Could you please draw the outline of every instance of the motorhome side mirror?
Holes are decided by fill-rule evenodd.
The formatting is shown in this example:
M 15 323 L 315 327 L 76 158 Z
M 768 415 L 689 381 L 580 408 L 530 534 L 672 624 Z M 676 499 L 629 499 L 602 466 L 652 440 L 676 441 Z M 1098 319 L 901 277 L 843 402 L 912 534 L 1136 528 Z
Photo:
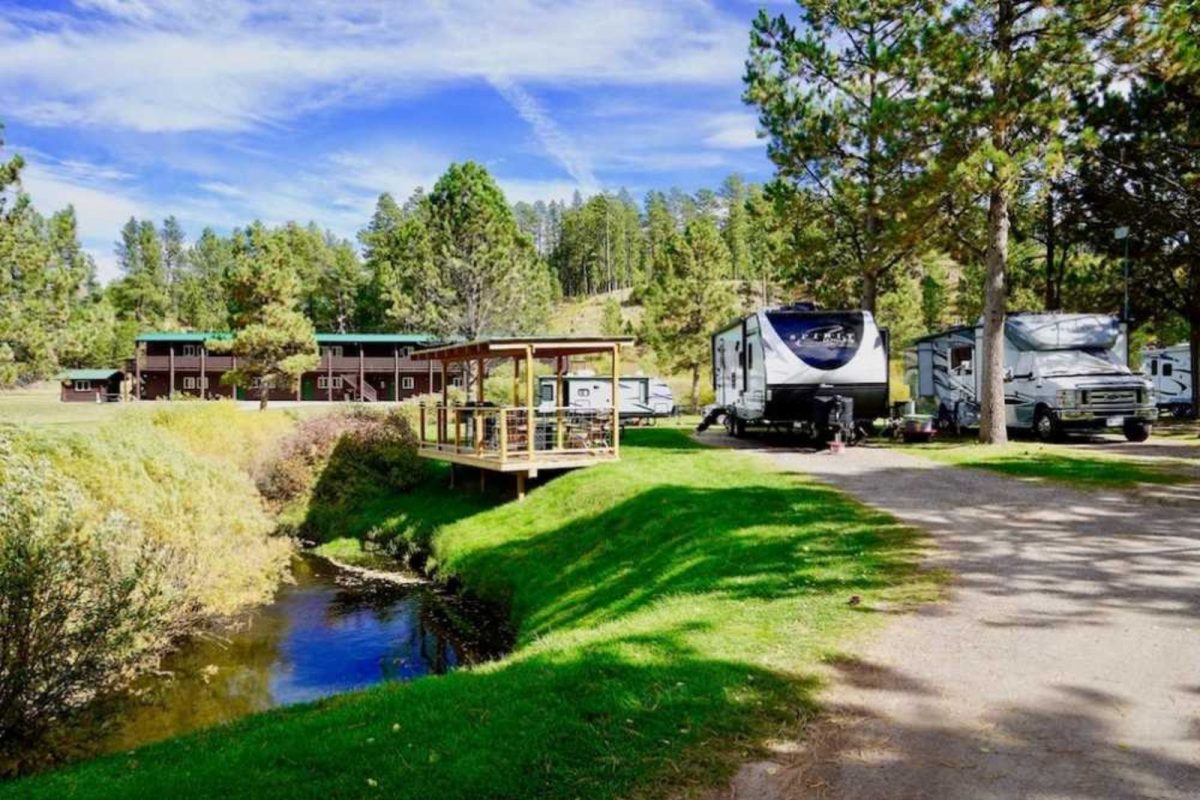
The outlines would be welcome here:
M 1014 376 L 1014 372 L 1012 367 L 1006 367 L 1003 373 L 1003 380 L 1006 382 L 1012 381 Z

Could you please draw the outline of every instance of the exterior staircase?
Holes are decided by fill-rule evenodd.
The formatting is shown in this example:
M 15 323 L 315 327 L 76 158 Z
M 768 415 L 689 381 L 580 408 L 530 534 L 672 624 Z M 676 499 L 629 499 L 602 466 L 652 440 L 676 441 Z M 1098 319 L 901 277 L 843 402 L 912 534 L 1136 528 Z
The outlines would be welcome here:
M 368 382 L 364 382 L 360 387 L 357 374 L 342 374 L 341 377 L 344 385 L 353 389 L 360 399 L 366 402 L 377 402 L 378 398 L 377 390 Z

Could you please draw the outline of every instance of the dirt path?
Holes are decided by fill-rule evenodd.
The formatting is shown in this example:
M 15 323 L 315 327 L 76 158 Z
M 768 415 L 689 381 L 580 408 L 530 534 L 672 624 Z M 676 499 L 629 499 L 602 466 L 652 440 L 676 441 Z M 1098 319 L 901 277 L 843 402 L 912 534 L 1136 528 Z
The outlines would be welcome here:
M 1016 480 L 981 470 L 948 467 L 895 450 L 856 448 L 840 456 L 757 448 L 782 469 L 810 474 L 933 534 L 940 550 L 934 561 L 956 575 L 949 600 L 895 620 L 861 650 L 856 661 L 835 665 L 826 718 L 808 732 L 802 745 L 781 744 L 772 762 L 747 765 L 719 797 L 766 798 L 1200 798 L 1200 506 L 1140 502 L 1120 493 L 1084 492 Z M 718 435 L 705 435 L 704 441 L 732 443 Z

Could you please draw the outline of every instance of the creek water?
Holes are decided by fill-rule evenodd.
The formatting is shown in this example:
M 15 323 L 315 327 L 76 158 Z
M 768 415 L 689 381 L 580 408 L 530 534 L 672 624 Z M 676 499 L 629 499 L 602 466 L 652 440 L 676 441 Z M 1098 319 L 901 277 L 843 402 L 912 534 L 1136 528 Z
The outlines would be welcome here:
M 494 611 L 422 581 L 399 582 L 359 575 L 313 555 L 301 554 L 292 559 L 293 582 L 282 585 L 271 603 L 258 608 L 236 622 L 195 636 L 163 660 L 160 673 L 142 680 L 101 724 L 82 726 L 56 743 L 57 759 L 72 759 L 127 749 L 280 706 L 309 701 L 386 681 L 407 681 L 498 657 L 508 647 L 507 631 Z

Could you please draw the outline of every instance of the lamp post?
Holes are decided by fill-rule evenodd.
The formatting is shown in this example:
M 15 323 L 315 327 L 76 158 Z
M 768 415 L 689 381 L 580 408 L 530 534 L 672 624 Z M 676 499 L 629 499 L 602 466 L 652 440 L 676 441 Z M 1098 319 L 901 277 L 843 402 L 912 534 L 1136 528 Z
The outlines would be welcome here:
M 1129 230 L 1128 226 L 1120 226 L 1114 230 L 1114 239 L 1123 242 L 1123 255 L 1122 259 L 1123 267 L 1124 292 L 1123 307 L 1123 318 L 1126 323 L 1129 323 L 1130 313 L 1129 259 Z

